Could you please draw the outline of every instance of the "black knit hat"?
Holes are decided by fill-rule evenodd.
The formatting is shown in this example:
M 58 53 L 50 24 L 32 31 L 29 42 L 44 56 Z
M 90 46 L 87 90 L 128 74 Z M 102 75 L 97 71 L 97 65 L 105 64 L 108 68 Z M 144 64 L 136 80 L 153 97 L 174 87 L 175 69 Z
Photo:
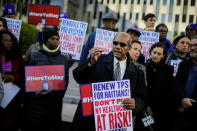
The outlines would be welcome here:
M 42 42 L 46 44 L 47 41 L 50 37 L 55 35 L 59 37 L 59 35 L 57 31 L 52 29 L 47 29 L 43 31 L 43 41 Z

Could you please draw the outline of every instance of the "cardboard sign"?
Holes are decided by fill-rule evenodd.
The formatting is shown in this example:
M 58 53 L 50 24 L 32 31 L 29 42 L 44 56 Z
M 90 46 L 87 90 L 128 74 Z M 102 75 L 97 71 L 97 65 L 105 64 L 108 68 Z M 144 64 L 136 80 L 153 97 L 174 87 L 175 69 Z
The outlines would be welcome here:
M 22 21 L 20 20 L 13 19 L 7 18 L 5 18 L 7 22 L 8 30 L 14 34 L 14 36 L 17 38 L 18 42 L 20 37 L 21 27 Z
M 170 65 L 174 67 L 174 71 L 173 76 L 175 77 L 177 73 L 179 65 L 182 60 L 171 60 L 170 64 L 172 64 Z
M 141 51 L 145 58 L 145 60 L 148 60 L 150 55 L 149 56 L 149 51 L 152 45 L 156 43 L 157 42 L 159 42 L 159 36 L 160 34 L 156 32 L 150 31 L 141 31 L 140 30 L 141 34 L 139 38 L 139 42 L 140 41 L 142 45 L 142 49 Z
M 26 92 L 31 92 L 45 90 L 49 91 L 54 90 L 61 90 L 65 89 L 65 70 L 63 65 L 53 65 L 49 66 L 26 66 L 25 69 L 25 76 L 26 88 Z
M 113 45 L 113 41 L 114 37 L 117 33 L 117 32 L 110 31 L 101 29 L 97 29 L 96 32 L 95 42 L 94 47 L 97 47 L 104 48 L 105 51 L 101 53 L 105 54 L 108 54 L 112 49 Z
M 77 21 L 68 19 L 63 19 L 62 22 L 60 29 L 59 35 L 60 37 L 60 47 L 62 54 L 66 54 L 68 53 L 72 55 L 72 59 L 79 60 L 80 60 L 80 57 L 86 32 L 88 23 L 84 22 Z
M 39 5 L 29 4 L 28 22 L 30 24 L 35 24 L 42 23 L 48 25 L 58 25 L 59 23 L 59 19 L 60 7 L 58 6 L 41 5 Z M 44 23 L 40 21 L 44 21 L 46 23 Z

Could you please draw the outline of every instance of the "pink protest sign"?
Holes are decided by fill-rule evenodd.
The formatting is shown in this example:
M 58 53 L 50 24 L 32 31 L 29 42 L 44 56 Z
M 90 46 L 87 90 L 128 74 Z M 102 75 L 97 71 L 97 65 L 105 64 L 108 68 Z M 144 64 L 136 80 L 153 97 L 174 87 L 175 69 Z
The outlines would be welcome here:
M 26 92 L 31 92 L 45 90 L 49 90 L 47 91 L 54 90 L 61 90 L 65 89 L 65 70 L 63 65 L 53 65 L 51 66 L 26 66 L 25 68 L 25 72 L 26 78 L 25 76 L 26 88 Z

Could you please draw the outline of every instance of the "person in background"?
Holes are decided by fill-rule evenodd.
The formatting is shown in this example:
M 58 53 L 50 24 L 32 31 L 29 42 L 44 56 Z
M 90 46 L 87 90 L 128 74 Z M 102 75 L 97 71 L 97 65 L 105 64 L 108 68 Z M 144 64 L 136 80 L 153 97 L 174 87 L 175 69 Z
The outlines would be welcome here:
M 175 120 L 174 129 L 173 131 L 187 131 L 185 130 L 191 131 L 195 131 L 197 130 L 197 126 L 195 121 L 197 116 L 197 69 L 197 36 L 193 36 L 192 38 L 191 36 L 191 41 L 189 44 L 189 57 L 188 57 L 182 61 L 179 65 L 179 68 L 177 74 L 175 78 L 174 86 L 174 92 L 175 100 L 177 115 L 177 119 Z
M 61 131 L 61 117 L 63 102 L 63 98 L 68 85 L 69 79 L 69 70 L 67 57 L 61 54 L 59 42 L 59 35 L 57 31 L 52 29 L 48 29 L 43 32 L 43 42 L 40 46 L 40 50 L 32 54 L 31 58 L 27 61 L 27 65 L 32 66 L 53 65 L 64 65 L 65 67 L 65 77 L 64 75 L 65 83 L 65 89 L 63 90 L 59 90 L 51 91 L 43 90 L 39 92 L 26 92 L 24 97 L 23 116 L 24 118 L 22 131 L 27 131 Z
M 173 51 L 174 50 L 174 46 L 171 44 L 170 40 L 167 39 L 168 28 L 166 24 L 162 23 L 156 26 L 156 30 L 155 31 L 159 33 L 160 33 L 159 39 L 159 43 L 160 42 L 166 46 L 167 50 L 167 55 Z
M 139 37 L 140 37 L 141 33 L 137 28 L 133 27 L 129 27 L 127 30 L 127 33 L 131 35 L 133 41 L 138 41 Z M 140 56 L 138 57 L 137 62 L 144 65 L 145 63 L 145 59 L 144 55 L 140 52 Z
M 146 96 L 146 88 L 144 78 L 144 73 L 133 64 L 131 60 L 129 53 L 128 55 L 129 48 L 130 50 L 132 40 L 130 35 L 124 32 L 120 32 L 116 34 L 114 38 L 112 51 L 108 54 L 106 55 L 102 55 L 102 51 L 105 51 L 101 48 L 93 48 L 90 50 L 90 54 L 91 54 L 90 58 L 81 64 L 75 69 L 73 71 L 73 75 L 75 80 L 80 84 L 111 81 L 114 80 L 130 79 L 131 89 L 131 98 L 126 99 L 122 102 L 126 109 L 133 110 L 133 113 L 134 117 L 138 115 L 144 107 Z M 95 127 L 94 116 L 83 117 L 82 114 L 81 104 L 79 104 L 73 120 L 74 127 L 76 131 L 83 130 L 88 131 L 92 131 L 96 130 Z M 121 74 L 117 79 L 114 74 L 118 64 L 120 64 L 119 66 Z
M 8 30 L 7 22 L 6 19 L 5 19 L 2 17 L 0 17 L 0 31 L 3 30 Z
M 154 31 L 155 24 L 156 20 L 156 18 L 155 14 L 150 13 L 148 14 L 145 16 L 144 15 L 143 21 L 144 19 L 144 23 L 146 27 L 144 30 L 147 31 Z
M 2 79 L 5 83 L 10 82 L 14 83 L 15 84 L 23 90 L 24 90 L 24 75 L 25 75 L 24 71 L 24 67 L 25 65 L 24 60 L 21 54 L 20 53 L 19 46 L 16 37 L 10 32 L 5 30 L 1 30 L 3 31 L 0 31 L 0 69 L 2 77 Z M 3 127 L 0 127 L 1 130 L 10 131 L 17 131 L 19 128 L 21 113 L 21 92 L 19 92 L 13 99 L 9 104 L 3 111 L 3 116 L 0 117 L 0 119 L 3 119 Z
M 148 98 L 147 105 L 147 111 L 154 117 L 155 123 L 153 126 L 153 130 L 156 131 L 170 131 L 171 125 L 170 119 L 172 116 L 171 109 L 172 105 L 171 100 L 172 94 L 173 74 L 173 69 L 174 68 L 169 65 L 165 64 L 165 62 L 164 58 L 166 54 L 167 51 L 165 45 L 160 42 L 159 42 L 152 45 L 149 52 L 150 52 L 150 59 L 147 61 L 146 66 L 147 87 Z M 168 124 L 165 123 L 167 122 Z
M 89 56 L 89 50 L 94 47 L 94 44 L 96 35 L 96 31 L 92 32 L 91 32 L 85 45 L 83 49 L 82 50 L 82 51 L 79 63 L 80 64 L 87 60 Z M 103 18 L 103 26 L 105 26 L 101 29 L 112 31 L 115 31 L 115 28 L 118 21 L 116 14 L 113 13 L 113 12 L 109 12 L 105 14 Z
M 186 36 L 190 39 L 192 38 L 190 37 L 197 35 L 197 23 L 193 23 L 188 25 L 187 26 L 185 30 Z
M 11 18 L 11 19 L 15 19 L 16 15 L 15 8 L 12 4 L 8 4 L 6 5 L 5 6 L 3 12 L 3 13 L 2 17 Z
M 182 61 L 187 55 L 188 51 L 189 47 L 188 49 L 189 41 L 188 37 L 187 37 L 184 35 L 178 35 L 177 37 L 176 35 L 172 42 L 172 45 L 173 43 L 175 49 L 169 54 L 166 60 L 166 63 L 170 65 L 171 64 L 171 60 L 178 60 Z

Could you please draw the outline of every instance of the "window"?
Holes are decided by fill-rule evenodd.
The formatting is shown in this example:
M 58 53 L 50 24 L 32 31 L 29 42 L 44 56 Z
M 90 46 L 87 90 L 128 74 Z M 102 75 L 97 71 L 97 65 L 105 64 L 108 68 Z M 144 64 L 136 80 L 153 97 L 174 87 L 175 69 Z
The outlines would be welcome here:
M 148 0 L 144 0 L 144 5 L 146 5 L 147 1 Z
M 97 15 L 97 6 L 98 8 L 97 4 L 98 6 L 97 0 L 96 1 L 94 7 L 94 19 L 96 19 Z
M 128 2 L 128 0 L 125 0 L 125 4 L 129 3 Z
M 132 12 L 130 12 L 130 16 L 129 19 L 132 20 Z
M 159 6 L 160 4 L 160 0 L 157 0 L 157 4 L 155 5 Z
M 179 22 L 179 15 L 175 15 L 175 22 Z
M 99 12 L 99 17 L 98 24 L 98 28 L 102 27 L 101 26 L 102 16 L 102 12 Z
M 168 22 L 172 22 L 172 14 L 170 13 L 168 17 Z
M 191 0 L 191 6 L 195 6 L 195 0 Z
M 165 23 L 166 14 L 162 14 L 161 21 L 163 23 Z
M 153 5 L 153 0 L 150 0 L 150 5 Z
M 188 4 L 188 0 L 184 0 L 184 6 L 187 6 Z
M 182 22 L 186 22 L 186 15 L 184 13 L 182 17 Z
M 167 5 L 167 0 L 163 0 L 163 5 Z
M 181 0 L 177 0 L 176 6 L 177 5 L 178 7 L 181 3 Z
M 115 0 L 113 0 L 113 4 L 115 4 Z
M 89 0 L 89 4 L 92 4 L 93 1 L 91 0 Z
M 106 13 L 110 10 L 109 9 L 106 5 L 105 13 Z
M 139 13 L 136 13 L 136 19 L 134 20 L 138 21 L 139 17 Z
M 194 17 L 194 15 L 190 15 L 189 18 L 189 23 L 193 23 Z
M 134 0 L 131 0 L 131 4 L 134 4 Z
M 126 20 L 126 13 L 124 13 L 123 16 L 123 20 L 122 24 L 123 22 L 122 27 L 122 32 L 125 28 Z
M 119 4 L 121 4 L 121 0 L 119 0 Z
M 142 21 L 145 15 L 145 13 L 143 13 L 142 16 Z
M 170 6 L 173 6 L 174 2 L 174 0 L 170 0 Z
M 140 4 L 140 0 L 137 0 L 137 4 Z
M 104 0 L 101 0 L 101 4 L 103 4 Z

